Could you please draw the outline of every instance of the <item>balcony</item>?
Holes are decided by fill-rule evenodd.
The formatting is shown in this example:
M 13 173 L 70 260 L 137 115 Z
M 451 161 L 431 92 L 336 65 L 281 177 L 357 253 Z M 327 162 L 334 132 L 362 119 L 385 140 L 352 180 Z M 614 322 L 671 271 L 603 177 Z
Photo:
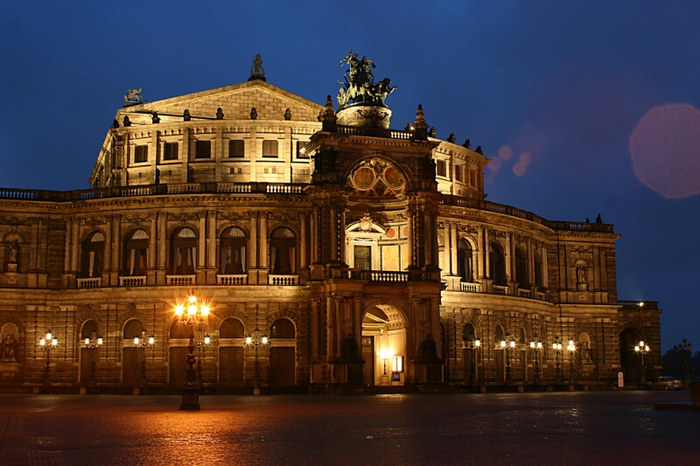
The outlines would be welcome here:
M 171 286 L 190 286 L 196 284 L 196 275 L 166 275 L 166 285 Z
M 465 282 L 460 282 L 460 291 L 464 292 L 479 293 L 481 292 L 482 288 L 481 284 L 477 283 Z
M 217 274 L 217 285 L 231 286 L 242 285 L 248 285 L 248 274 Z
M 77 278 L 77 288 L 82 289 L 98 288 L 101 287 L 101 277 L 90 277 L 88 278 Z
M 146 276 L 119 276 L 119 287 L 138 287 L 146 285 Z
M 295 286 L 299 284 L 299 275 L 268 275 L 268 284 L 272 285 L 283 286 Z

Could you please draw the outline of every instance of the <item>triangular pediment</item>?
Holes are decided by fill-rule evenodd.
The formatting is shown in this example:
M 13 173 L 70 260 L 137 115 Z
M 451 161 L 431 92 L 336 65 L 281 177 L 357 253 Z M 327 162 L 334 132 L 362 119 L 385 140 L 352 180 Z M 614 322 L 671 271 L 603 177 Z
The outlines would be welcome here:
M 224 120 L 251 120 L 251 112 L 254 107 L 257 120 L 285 120 L 285 112 L 292 121 L 316 121 L 322 106 L 261 80 L 254 80 L 246 82 L 155 101 L 130 106 L 120 109 L 117 113 L 116 119 L 121 122 L 126 114 L 133 123 L 143 120 L 150 120 L 154 111 L 162 121 L 182 121 L 184 113 L 187 109 L 192 119 L 217 119 L 217 109 L 221 108 Z

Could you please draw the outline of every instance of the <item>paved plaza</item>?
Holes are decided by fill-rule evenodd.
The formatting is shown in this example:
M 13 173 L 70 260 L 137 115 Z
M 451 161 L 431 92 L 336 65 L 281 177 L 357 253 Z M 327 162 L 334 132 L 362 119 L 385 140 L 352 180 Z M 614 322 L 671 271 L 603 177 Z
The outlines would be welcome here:
M 547 464 L 566 465 L 589 464 L 700 464 L 700 413 L 654 410 L 654 404 L 689 401 L 689 392 L 610 391 L 600 392 L 345 396 L 201 396 L 202 411 L 180 411 L 178 396 L 46 395 L 0 395 L 0 465 L 160 465 L 199 464 L 203 465 L 314 464 L 362 465 L 367 464 Z

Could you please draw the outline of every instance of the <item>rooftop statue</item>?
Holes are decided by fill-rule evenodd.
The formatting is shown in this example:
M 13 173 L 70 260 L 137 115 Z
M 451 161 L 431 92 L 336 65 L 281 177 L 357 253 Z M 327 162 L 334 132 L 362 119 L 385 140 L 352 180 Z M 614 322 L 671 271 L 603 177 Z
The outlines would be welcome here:
M 124 106 L 134 105 L 144 103 L 141 95 L 142 87 L 137 89 L 128 89 L 126 94 L 124 96 Z
M 251 67 L 249 80 L 247 81 L 258 80 L 266 81 L 264 69 L 262 65 L 262 60 L 260 54 L 256 54 L 255 58 L 253 62 L 253 67 Z
M 344 87 L 340 87 L 337 97 L 339 109 L 355 104 L 371 105 L 378 106 L 385 106 L 384 102 L 386 97 L 394 91 L 396 87 L 390 85 L 390 79 L 385 78 L 378 83 L 374 83 L 374 77 L 372 71 L 375 66 L 372 60 L 364 56 L 360 61 L 357 54 L 350 51 L 348 55 L 340 61 L 340 67 L 346 64 L 350 67 L 346 72 L 344 76 L 344 81 L 339 81 Z

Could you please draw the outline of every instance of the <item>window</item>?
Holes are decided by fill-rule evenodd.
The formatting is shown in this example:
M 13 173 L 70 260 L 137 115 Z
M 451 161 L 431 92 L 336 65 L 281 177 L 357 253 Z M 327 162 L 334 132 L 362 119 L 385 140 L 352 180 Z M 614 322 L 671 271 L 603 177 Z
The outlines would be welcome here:
M 280 318 L 275 321 L 272 325 L 270 329 L 270 339 L 283 338 L 290 339 L 295 338 L 295 329 L 293 323 L 288 319 L 284 318 Z
M 463 169 L 464 167 L 460 165 L 456 165 L 455 167 L 455 171 L 454 175 L 456 180 L 461 182 L 462 180 L 463 182 Z
M 464 239 L 460 239 L 458 243 L 458 273 L 461 278 L 461 281 L 470 283 L 473 282 L 472 261 L 472 248 L 468 241 Z
M 219 268 L 219 273 L 224 274 L 244 274 L 246 271 L 246 244 L 247 242 L 245 234 L 240 228 L 234 227 L 229 227 L 221 234 Z
M 166 142 L 164 145 L 164 153 L 163 160 L 174 160 L 178 159 L 178 142 Z
M 245 146 L 243 140 L 229 140 L 229 158 L 240 157 L 245 157 L 244 150 Z
M 282 227 L 273 231 L 270 238 L 270 255 L 271 273 L 279 275 L 291 275 L 296 273 L 296 238 L 294 233 L 288 228 Z
M 195 158 L 199 159 L 202 158 L 211 158 L 211 141 L 206 141 L 198 140 L 195 144 Z
M 197 245 L 197 240 L 195 232 L 187 227 L 176 230 L 172 237 L 171 246 L 171 259 L 169 273 L 176 275 L 193 275 L 195 272 Z
M 220 327 L 219 334 L 220 338 L 244 338 L 244 329 L 243 325 L 240 320 L 233 318 L 228 318 L 223 321 Z
M 134 159 L 134 163 L 140 163 L 147 162 L 148 158 L 148 146 L 146 145 L 137 145 L 135 148 Z
M 446 162 L 442 160 L 438 160 L 436 163 L 437 169 L 437 175 L 443 177 L 447 176 L 447 171 Z
M 147 233 L 143 230 L 137 230 L 126 240 L 124 250 L 124 268 L 123 273 L 127 276 L 145 276 L 147 267 L 147 254 L 149 239 Z
M 527 251 L 522 247 L 518 247 L 515 252 L 516 266 L 516 281 L 520 287 L 526 287 L 530 284 L 527 276 L 528 263 L 527 258 Z
M 499 286 L 506 286 L 507 282 L 505 270 L 505 258 L 503 250 L 499 244 L 494 242 L 490 244 L 489 252 L 490 262 L 490 277 L 493 281 L 493 284 Z
M 371 270 L 371 246 L 354 245 L 354 267 L 361 270 Z
M 297 141 L 296 153 L 296 157 L 299 159 L 309 159 L 309 155 L 305 150 L 308 143 L 309 142 L 303 141 Z
M 94 232 L 82 246 L 80 277 L 100 277 L 103 269 L 103 262 L 105 238 L 101 232 Z
M 278 141 L 274 140 L 263 140 L 262 153 L 262 157 L 278 157 Z

